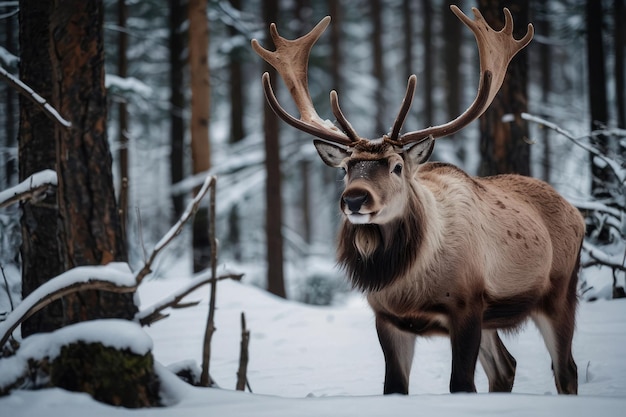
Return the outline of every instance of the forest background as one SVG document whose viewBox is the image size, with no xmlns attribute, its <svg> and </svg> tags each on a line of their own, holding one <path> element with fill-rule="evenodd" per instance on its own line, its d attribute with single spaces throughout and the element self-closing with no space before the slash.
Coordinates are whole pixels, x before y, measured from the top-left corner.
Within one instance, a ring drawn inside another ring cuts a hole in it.
<svg viewBox="0 0 626 417">
<path fill-rule="evenodd" d="M 405 128 L 411 130 L 445 122 L 459 115 L 474 98 L 478 80 L 478 59 L 473 37 L 450 12 L 448 2 L 431 0 L 303 1 L 116 1 L 90 2 L 100 15 L 78 7 L 74 15 L 101 16 L 93 25 L 93 38 L 101 37 L 106 89 L 95 93 L 103 106 L 95 117 L 102 129 L 86 148 L 79 137 L 59 148 L 59 127 L 43 116 L 45 126 L 34 135 L 37 113 L 10 83 L 0 83 L 0 190 L 8 189 L 46 167 L 60 172 L 59 195 L 68 199 L 57 208 L 57 192 L 48 188 L 43 199 L 5 206 L 0 211 L 0 257 L 7 293 L 28 294 L 41 283 L 83 261 L 59 255 L 57 233 L 67 234 L 61 240 L 101 247 L 98 235 L 90 244 L 73 224 L 71 210 L 64 214 L 67 229 L 35 240 L 28 230 L 36 210 L 47 210 L 51 226 L 57 223 L 56 209 L 71 207 L 80 212 L 82 178 L 110 179 L 116 188 L 108 194 L 94 185 L 92 204 L 120 214 L 121 237 L 110 252 L 136 269 L 144 262 L 146 249 L 154 246 L 177 219 L 208 173 L 218 175 L 216 224 L 221 265 L 247 273 L 244 280 L 280 296 L 322 305 L 349 290 L 334 266 L 334 236 L 340 219 L 336 203 L 341 183 L 335 173 L 320 162 L 308 136 L 278 122 L 265 105 L 259 76 L 267 69 L 250 49 L 252 37 L 271 49 L 267 27 L 276 21 L 283 36 L 292 39 L 305 33 L 325 15 L 333 16 L 331 26 L 312 51 L 309 73 L 310 92 L 320 115 L 330 117 L 328 91 L 337 89 L 345 114 L 361 135 L 372 138 L 385 134 L 395 117 L 409 74 L 418 74 L 418 93 Z M 587 215 L 588 235 L 583 262 L 586 268 L 602 267 L 599 281 L 580 280 L 580 293 L 588 299 L 623 296 L 626 223 L 624 189 L 626 148 L 624 94 L 624 1 L 456 1 L 467 14 L 471 6 L 479 6 L 494 28 L 502 21 L 502 7 L 510 7 L 517 29 L 525 33 L 527 21 L 536 24 L 535 41 L 512 62 L 503 92 L 482 119 L 454 137 L 439 141 L 433 159 L 457 164 L 471 174 L 484 175 L 515 171 L 547 180 Z M 44 97 L 53 97 L 66 87 L 70 98 L 72 79 L 65 85 L 45 77 L 51 42 L 64 40 L 45 37 L 62 29 L 60 8 L 34 0 L 0 1 L 0 64 L 9 74 L 25 81 Z M 156 266 L 154 276 L 166 276 L 185 259 L 189 272 L 208 268 L 207 205 Z M 86 165 L 79 170 L 57 165 L 60 151 L 81 153 Z M 46 257 L 24 256 L 34 241 L 50 243 Z M 61 62 L 47 74 L 70 74 L 76 62 Z M 275 81 L 281 103 L 291 102 L 283 86 Z M 105 263 L 106 257 L 96 255 L 91 263 Z M 59 98 L 60 110 L 72 107 Z M 33 332 L 46 328 L 33 324 Z"/>
</svg>

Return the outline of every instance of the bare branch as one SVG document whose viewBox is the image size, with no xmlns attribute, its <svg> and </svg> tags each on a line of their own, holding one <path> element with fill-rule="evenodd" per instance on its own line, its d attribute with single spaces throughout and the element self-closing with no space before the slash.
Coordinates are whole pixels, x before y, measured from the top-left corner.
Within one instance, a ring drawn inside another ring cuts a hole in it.
<svg viewBox="0 0 626 417">
<path fill-rule="evenodd" d="M 4 78 L 11 86 L 24 96 L 32 101 L 36 105 L 58 126 L 63 129 L 68 129 L 72 126 L 70 122 L 62 117 L 57 110 L 31 88 L 20 80 L 8 72 L 0 65 L 0 77 Z"/>
<path fill-rule="evenodd" d="M 214 190 L 216 182 L 216 177 L 212 176 L 208 176 L 205 180 L 202 186 L 179 219 L 155 246 L 149 258 L 135 276 L 136 277 L 137 285 L 152 271 L 151 268 L 154 261 L 157 256 L 176 236 L 180 234 L 184 225 L 193 215 L 197 211 L 202 199 L 210 189 Z"/>
<path fill-rule="evenodd" d="M 216 281 L 230 279 L 240 281 L 243 276 L 242 274 L 228 274 L 222 275 L 214 279 L 206 273 L 198 275 L 188 286 L 180 289 L 175 293 L 154 305 L 138 313 L 134 318 L 143 326 L 148 326 L 161 319 L 168 316 L 160 313 L 167 308 L 182 308 L 198 304 L 196 303 L 189 303 L 181 304 L 180 301 L 192 292 L 205 285 Z"/>
</svg>

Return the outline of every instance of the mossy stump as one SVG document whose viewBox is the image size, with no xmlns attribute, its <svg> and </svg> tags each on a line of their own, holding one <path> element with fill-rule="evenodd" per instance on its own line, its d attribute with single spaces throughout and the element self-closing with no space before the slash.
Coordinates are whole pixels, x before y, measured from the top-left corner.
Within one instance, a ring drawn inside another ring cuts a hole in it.
<svg viewBox="0 0 626 417">
<path fill-rule="evenodd" d="M 159 398 L 160 382 L 154 371 L 153 357 L 151 351 L 141 356 L 127 349 L 119 350 L 96 343 L 77 342 L 62 347 L 59 356 L 54 359 L 50 366 L 50 382 L 54 386 L 72 391 L 89 393 L 94 399 L 113 405 L 132 408 L 156 406 L 160 405 Z"/>
</svg>

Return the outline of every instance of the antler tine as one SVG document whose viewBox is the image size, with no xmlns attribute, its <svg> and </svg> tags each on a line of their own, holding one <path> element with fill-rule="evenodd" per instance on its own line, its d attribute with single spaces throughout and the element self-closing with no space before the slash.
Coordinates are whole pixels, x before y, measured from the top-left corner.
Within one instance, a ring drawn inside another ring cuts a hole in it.
<svg viewBox="0 0 626 417">
<path fill-rule="evenodd" d="M 262 47 L 256 39 L 251 40 L 252 46 L 256 53 L 275 68 L 281 76 L 287 87 L 300 113 L 300 120 L 296 119 L 281 107 L 273 91 L 268 73 L 263 75 L 263 84 L 266 97 L 274 112 L 286 122 L 298 129 L 322 139 L 344 145 L 352 144 L 353 139 L 341 131 L 329 121 L 321 119 L 314 108 L 308 87 L 308 63 L 310 52 L 312 47 L 322 34 L 330 22 L 330 16 L 326 16 L 307 34 L 295 40 L 289 40 L 280 36 L 274 22 L 270 26 L 270 33 L 276 47 L 276 51 L 272 52 Z"/>
<path fill-rule="evenodd" d="M 332 90 L 330 93 L 330 99 L 332 111 L 336 118 L 342 129 L 346 134 L 353 142 L 360 140 L 358 135 L 352 126 L 344 115 L 339 105 L 338 100 L 338 96 L 336 91 Z"/>
<path fill-rule="evenodd" d="M 398 137 L 412 103 L 416 87 L 417 79 L 416 75 L 414 74 L 409 77 L 405 94 L 400 110 L 397 116 L 392 129 L 390 136 L 387 140 L 393 143 L 397 142 Z"/>
<path fill-rule="evenodd" d="M 510 11 L 506 8 L 504 9 L 505 25 L 500 31 L 493 30 L 487 23 L 478 9 L 472 8 L 475 17 L 474 21 L 465 15 L 456 5 L 450 5 L 451 10 L 474 34 L 479 49 L 481 78 L 476 98 L 467 110 L 457 118 L 445 124 L 407 133 L 401 136 L 399 141 L 403 144 L 418 142 L 431 134 L 435 139 L 455 133 L 482 115 L 494 99 L 504 80 L 508 65 L 513 57 L 530 42 L 535 33 L 532 24 L 528 24 L 527 34 L 520 40 L 513 39 L 513 20 Z"/>
</svg>

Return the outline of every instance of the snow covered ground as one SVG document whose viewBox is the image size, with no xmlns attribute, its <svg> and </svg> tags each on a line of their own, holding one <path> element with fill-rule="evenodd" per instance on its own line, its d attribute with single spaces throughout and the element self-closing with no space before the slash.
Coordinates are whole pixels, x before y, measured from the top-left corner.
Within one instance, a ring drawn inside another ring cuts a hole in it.
<svg viewBox="0 0 626 417">
<path fill-rule="evenodd" d="M 129 410 L 107 406 L 93 401 L 89 396 L 52 389 L 36 391 L 15 391 L 10 396 L 0 398 L 0 416 L 12 417 L 41 415 L 54 416 L 227 416 L 380 416 L 384 415 L 467 416 L 503 415 L 512 416 L 552 416 L 556 413 L 569 416 L 622 416 L 626 407 L 626 362 L 623 357 L 626 338 L 626 300 L 581 303 L 574 345 L 574 355 L 579 371 L 579 397 L 556 396 L 549 357 L 537 330 L 529 323 L 518 335 L 504 335 L 503 340 L 518 362 L 517 373 L 513 394 L 487 394 L 487 381 L 479 365 L 476 378 L 479 395 L 447 394 L 450 369 L 450 350 L 447 338 L 418 339 L 409 396 L 381 396 L 384 364 L 373 324 L 373 316 L 360 294 L 351 295 L 341 306 L 315 307 L 276 298 L 252 286 L 226 281 L 218 284 L 217 332 L 213 335 L 211 374 L 223 389 L 205 389 L 190 387 L 161 368 L 161 373 L 171 398 L 172 406 L 156 409 Z M 164 366 L 191 359 L 199 363 L 208 303 L 208 286 L 189 296 L 188 300 L 203 299 L 198 307 L 170 311 L 172 316 L 144 330 L 153 340 L 155 357 Z M 234 392 L 239 352 L 240 332 L 240 313 L 246 313 L 247 325 L 251 332 L 248 377 L 254 394 Z M 188 283 L 189 278 L 145 281 L 140 288 L 141 305 L 145 308 Z"/>
</svg>

